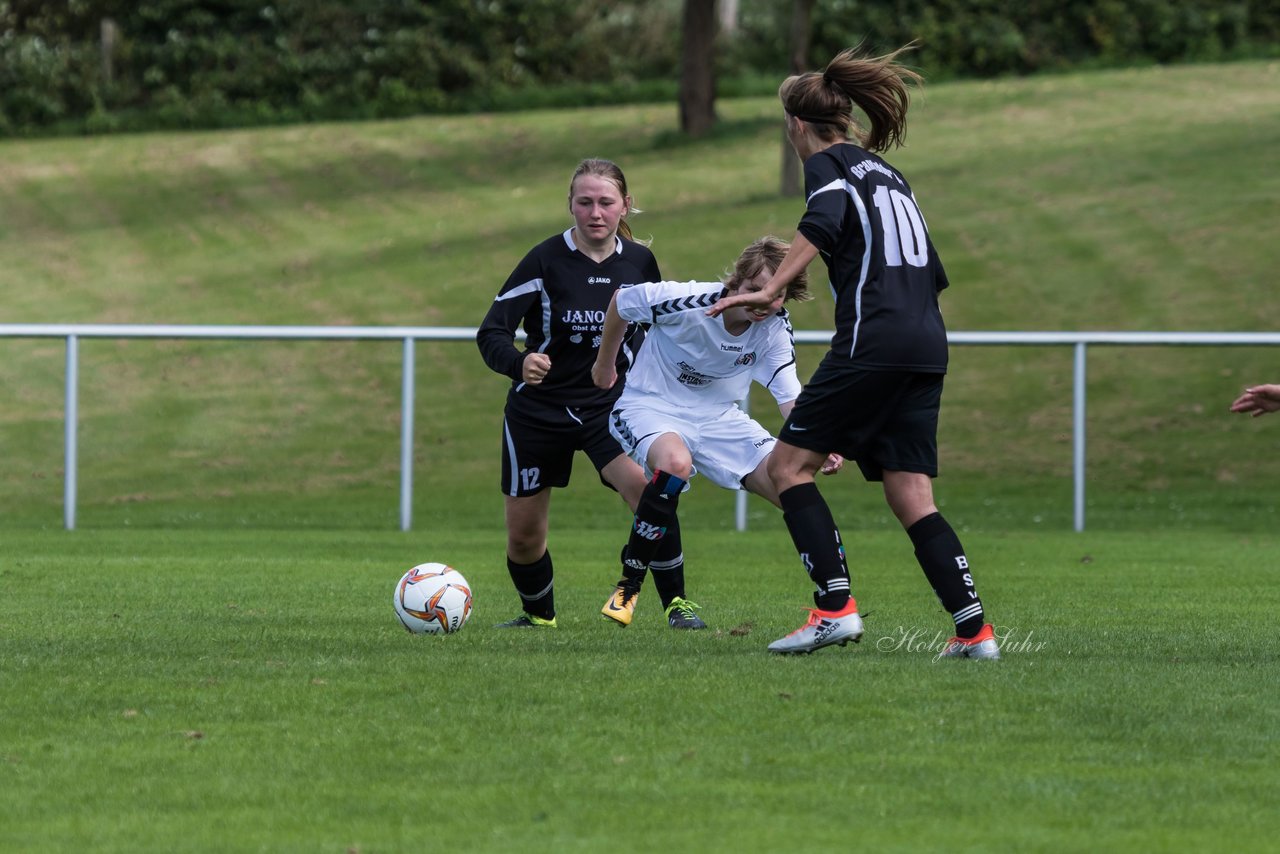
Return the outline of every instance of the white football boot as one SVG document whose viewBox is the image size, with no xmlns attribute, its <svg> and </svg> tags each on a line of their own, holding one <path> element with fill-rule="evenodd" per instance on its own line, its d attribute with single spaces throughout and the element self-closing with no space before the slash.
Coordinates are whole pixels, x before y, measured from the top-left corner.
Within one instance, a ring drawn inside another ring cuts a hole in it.
<svg viewBox="0 0 1280 854">
<path fill-rule="evenodd" d="M 851 597 L 847 605 L 839 611 L 827 611 L 812 609 L 807 621 L 802 627 L 768 645 L 769 651 L 782 654 L 807 654 L 827 646 L 836 645 L 845 645 L 850 642 L 858 642 L 863 634 L 863 623 L 857 611 L 856 601 Z"/>
</svg>

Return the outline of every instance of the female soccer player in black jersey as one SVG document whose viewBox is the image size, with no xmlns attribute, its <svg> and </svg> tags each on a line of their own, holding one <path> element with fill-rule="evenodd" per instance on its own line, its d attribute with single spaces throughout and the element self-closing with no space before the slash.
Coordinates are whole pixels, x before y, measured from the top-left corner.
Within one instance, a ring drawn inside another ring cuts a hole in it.
<svg viewBox="0 0 1280 854">
<path fill-rule="evenodd" d="M 575 225 L 531 248 L 504 283 L 479 329 L 476 340 L 487 366 L 513 380 L 504 412 L 501 487 L 505 497 L 508 569 L 525 612 L 502 627 L 554 627 L 553 563 L 547 547 L 550 488 L 568 486 L 575 451 L 584 451 L 605 483 L 617 491 L 633 512 L 647 483 L 643 470 L 625 454 L 608 430 L 608 415 L 623 386 L 604 391 L 593 385 L 591 373 L 611 296 L 620 286 L 662 280 L 656 260 L 646 246 L 633 241 L 625 216 L 634 210 L 622 170 L 609 160 L 589 159 L 578 165 L 571 180 L 568 203 Z M 653 564 L 655 585 L 664 599 L 683 596 L 683 565 L 678 527 L 667 531 Z M 623 375 L 643 337 L 643 330 L 633 325 L 618 356 L 618 373 Z M 620 623 L 628 625 L 635 604 L 634 595 L 619 595 Z M 526 333 L 524 350 L 515 347 L 514 334 L 521 325 Z"/>
<path fill-rule="evenodd" d="M 943 648 L 939 657 L 999 658 L 999 648 L 976 591 L 967 557 L 954 531 L 934 505 L 931 478 L 937 474 L 936 427 L 949 347 L 936 295 L 949 285 L 912 191 L 902 174 L 875 153 L 902 144 L 910 85 L 920 83 L 919 75 L 896 62 L 901 50 L 873 59 L 853 49 L 841 52 L 823 70 L 786 78 L 779 90 L 789 140 L 804 164 L 807 206 L 788 254 L 765 289 L 721 299 L 708 313 L 717 314 L 734 305 L 767 305 L 819 254 L 825 260 L 835 298 L 835 331 L 830 350 L 802 392 L 781 431 L 767 470 L 778 489 L 787 527 L 815 587 L 815 608 L 804 626 L 768 647 L 778 653 L 803 653 L 860 639 L 864 627 L 851 594 L 845 551 L 830 510 L 813 478 L 831 451 L 856 461 L 867 480 L 882 481 L 887 502 L 907 532 L 924 573 L 955 624 L 955 636 Z M 869 129 L 859 127 L 851 112 L 854 104 L 867 114 Z"/>
</svg>

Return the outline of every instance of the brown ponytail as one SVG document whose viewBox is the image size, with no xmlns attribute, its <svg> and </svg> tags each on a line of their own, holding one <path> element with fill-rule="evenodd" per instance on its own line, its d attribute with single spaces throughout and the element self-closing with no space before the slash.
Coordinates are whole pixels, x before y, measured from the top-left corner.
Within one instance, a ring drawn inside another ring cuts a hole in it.
<svg viewBox="0 0 1280 854">
<path fill-rule="evenodd" d="M 829 62 L 823 72 L 811 72 L 786 78 L 779 90 L 779 97 L 787 113 L 812 125 L 820 137 L 828 140 L 852 135 L 860 145 L 870 151 L 883 151 L 902 144 L 906 130 L 906 115 L 910 100 L 910 87 L 922 85 L 922 76 L 895 61 L 900 54 L 913 48 L 915 44 L 909 44 L 888 54 L 877 57 L 863 57 L 858 48 L 845 49 Z M 854 103 L 865 113 L 870 123 L 870 129 L 861 128 L 852 113 Z"/>
</svg>

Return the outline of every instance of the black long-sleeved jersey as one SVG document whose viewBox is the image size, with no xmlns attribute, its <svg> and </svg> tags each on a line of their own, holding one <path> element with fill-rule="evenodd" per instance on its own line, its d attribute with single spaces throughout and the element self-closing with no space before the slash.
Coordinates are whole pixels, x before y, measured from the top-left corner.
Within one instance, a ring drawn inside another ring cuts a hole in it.
<svg viewBox="0 0 1280 854">
<path fill-rule="evenodd" d="M 949 284 L 910 187 L 900 173 L 881 158 L 851 143 L 839 143 L 809 157 L 804 164 L 807 208 L 797 230 L 818 248 L 827 265 L 836 303 L 832 356 L 848 359 L 852 367 L 873 370 L 904 370 L 945 373 L 948 359 L 946 332 L 936 295 Z"/>
<path fill-rule="evenodd" d="M 632 324 L 619 351 L 617 367 L 620 379 L 613 389 L 601 390 L 592 383 L 591 374 L 611 297 L 617 288 L 662 279 L 654 255 L 643 245 L 616 236 L 616 249 L 600 264 L 577 249 L 570 229 L 539 244 L 526 254 L 502 287 L 477 332 L 477 344 L 488 367 L 513 379 L 512 394 L 527 395 L 547 403 L 569 406 L 608 406 L 622 393 L 622 379 L 644 337 L 642 328 Z M 551 368 L 541 385 L 527 385 L 522 380 L 522 363 L 528 352 L 545 352 L 551 359 Z M 518 349 L 514 342 L 515 331 L 522 326 L 526 334 L 525 350 Z"/>
</svg>

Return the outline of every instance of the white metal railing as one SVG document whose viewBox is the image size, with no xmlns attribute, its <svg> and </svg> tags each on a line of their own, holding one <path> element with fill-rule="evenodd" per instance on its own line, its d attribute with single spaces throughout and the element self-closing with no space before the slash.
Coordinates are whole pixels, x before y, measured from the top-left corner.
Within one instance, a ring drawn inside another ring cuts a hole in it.
<svg viewBox="0 0 1280 854">
<path fill-rule="evenodd" d="M 78 370 L 80 338 L 328 340 L 401 340 L 403 349 L 402 371 L 400 495 L 400 530 L 410 530 L 412 519 L 412 475 L 415 386 L 415 341 L 474 341 L 477 329 L 461 327 L 285 326 L 76 324 L 0 324 L 0 338 L 65 338 L 66 364 L 64 430 L 64 524 L 68 531 L 75 528 L 77 485 Z M 1280 346 L 1280 333 L 1236 332 L 949 332 L 952 345 L 1030 346 L 1073 345 L 1073 444 L 1074 530 L 1083 531 L 1085 522 L 1086 348 L 1090 345 L 1149 346 Z M 831 331 L 796 331 L 796 344 L 829 344 Z M 739 530 L 746 529 L 746 493 L 738 493 L 734 519 Z"/>
</svg>

